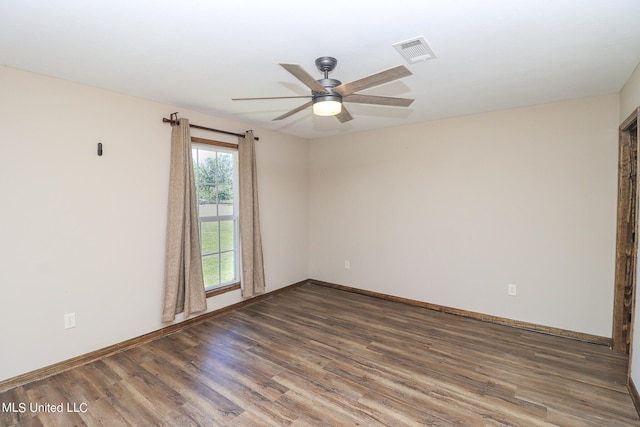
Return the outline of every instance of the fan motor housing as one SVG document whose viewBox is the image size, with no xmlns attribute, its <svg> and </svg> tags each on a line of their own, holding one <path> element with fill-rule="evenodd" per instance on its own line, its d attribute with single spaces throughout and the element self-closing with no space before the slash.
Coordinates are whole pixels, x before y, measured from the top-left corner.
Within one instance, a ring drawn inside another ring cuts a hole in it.
<svg viewBox="0 0 640 427">
<path fill-rule="evenodd" d="M 343 96 L 338 93 L 333 91 L 333 88 L 338 86 L 342 84 L 340 80 L 326 78 L 317 80 L 327 91 L 328 93 L 313 91 L 312 89 L 312 97 L 314 102 L 327 101 L 337 101 L 341 102 Z"/>
</svg>

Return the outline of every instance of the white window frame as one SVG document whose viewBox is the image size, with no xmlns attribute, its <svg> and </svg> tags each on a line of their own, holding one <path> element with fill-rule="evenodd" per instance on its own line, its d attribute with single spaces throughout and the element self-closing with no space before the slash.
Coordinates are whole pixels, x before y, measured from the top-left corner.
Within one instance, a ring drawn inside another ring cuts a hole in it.
<svg viewBox="0 0 640 427">
<path fill-rule="evenodd" d="M 214 291 L 217 289 L 240 283 L 240 262 L 239 233 L 239 222 L 238 220 L 239 206 L 238 177 L 239 179 L 238 162 L 238 150 L 233 148 L 211 144 L 199 143 L 192 143 L 192 150 L 212 152 L 217 153 L 228 153 L 232 155 L 233 169 L 233 215 L 219 215 L 219 206 L 216 207 L 217 215 L 209 216 L 200 216 L 201 207 L 202 208 L 198 200 L 198 217 L 201 254 L 203 261 L 203 271 L 204 269 L 204 260 L 206 256 L 217 255 L 219 260 L 218 269 L 218 280 L 222 279 L 222 253 L 234 253 L 234 279 L 229 281 L 221 282 L 208 286 L 205 285 L 205 291 Z M 209 222 L 218 222 L 218 251 L 204 254 L 203 250 L 202 233 L 202 224 Z M 232 221 L 233 225 L 233 249 L 221 251 L 221 230 L 223 221 Z M 196 194 L 199 194 L 200 183 L 196 174 Z M 218 200 L 216 200 L 216 205 L 219 205 Z M 198 163 L 198 159 L 194 159 Z M 216 190 L 216 198 L 218 193 Z"/>
</svg>

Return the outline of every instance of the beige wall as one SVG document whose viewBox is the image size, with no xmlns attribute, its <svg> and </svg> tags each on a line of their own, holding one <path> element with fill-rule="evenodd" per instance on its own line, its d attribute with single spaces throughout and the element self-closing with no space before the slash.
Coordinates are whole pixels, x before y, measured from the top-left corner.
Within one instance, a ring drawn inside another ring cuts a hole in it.
<svg viewBox="0 0 640 427">
<path fill-rule="evenodd" d="M 615 242 L 617 159 L 618 94 L 600 97 L 482 114 L 358 134 L 310 141 L 310 274 L 312 278 L 422 301 L 600 336 L 611 337 Z M 517 297 L 507 296 L 507 284 L 517 284 Z M 344 260 L 350 260 L 351 268 L 345 269 Z"/>
<path fill-rule="evenodd" d="M 0 380 L 5 379 L 162 328 L 161 319 L 170 127 L 160 121 L 176 110 L 196 124 L 237 131 L 248 129 L 249 125 L 8 68 L 0 67 L 0 288 Z M 259 139 L 257 150 L 267 290 L 273 290 L 307 278 L 308 216 L 307 193 L 307 142 L 298 138 L 256 129 Z M 237 291 L 207 300 L 210 310 L 241 301 Z M 76 312 L 77 328 L 63 330 L 63 314 Z M 194 135 L 232 141 L 223 135 L 194 131 Z M 104 144 L 104 155 L 98 158 L 96 151 L 98 141 Z"/>
<path fill-rule="evenodd" d="M 620 93 L 620 122 L 624 121 L 636 109 L 640 107 L 640 63 L 634 71 L 627 82 L 625 84 Z"/>
<path fill-rule="evenodd" d="M 477 115 L 311 141 L 257 129 L 262 222 L 268 291 L 309 277 L 448 306 L 592 334 L 610 336 L 614 255 L 617 152 L 617 128 L 624 98 L 639 90 L 616 95 Z M 251 125 L 7 68 L 0 67 L 0 238 L 0 330 L 5 344 L 0 346 L 0 380 L 83 354 L 160 328 L 169 151 L 169 127 L 160 120 L 175 110 L 199 124 L 240 131 Z M 239 291 L 208 300 L 210 310 L 240 301 Z M 67 331 L 61 326 L 64 313 L 76 312 L 78 326 Z M 507 283 L 518 285 L 518 297 L 507 297 Z M 194 131 L 194 135 L 229 140 L 226 136 Z M 96 156 L 96 143 L 104 143 L 104 157 Z M 351 260 L 351 270 L 344 270 L 344 260 Z"/>
</svg>

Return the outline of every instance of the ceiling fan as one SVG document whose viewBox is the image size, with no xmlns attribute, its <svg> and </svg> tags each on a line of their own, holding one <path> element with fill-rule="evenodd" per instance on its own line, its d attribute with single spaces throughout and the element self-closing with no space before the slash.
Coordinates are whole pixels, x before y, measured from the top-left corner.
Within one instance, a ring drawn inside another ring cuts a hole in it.
<svg viewBox="0 0 640 427">
<path fill-rule="evenodd" d="M 315 59 L 316 67 L 324 74 L 324 78 L 317 80 L 303 69 L 300 65 L 283 63 L 279 64 L 311 90 L 311 95 L 303 96 L 262 97 L 258 98 L 232 98 L 232 100 L 254 100 L 300 98 L 312 98 L 308 102 L 273 119 L 275 121 L 284 119 L 311 106 L 315 115 L 328 116 L 334 115 L 342 123 L 354 119 L 342 103 L 347 102 L 379 105 L 407 107 L 414 101 L 413 99 L 357 94 L 356 92 L 396 80 L 413 74 L 405 66 L 397 66 L 351 82 L 343 84 L 338 80 L 329 78 L 328 74 L 337 66 L 337 59 L 326 56 Z"/>
</svg>

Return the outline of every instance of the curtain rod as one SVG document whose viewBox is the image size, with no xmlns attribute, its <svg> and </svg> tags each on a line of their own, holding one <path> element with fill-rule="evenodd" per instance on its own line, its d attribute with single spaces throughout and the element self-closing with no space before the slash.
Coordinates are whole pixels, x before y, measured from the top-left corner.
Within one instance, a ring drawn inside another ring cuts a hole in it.
<svg viewBox="0 0 640 427">
<path fill-rule="evenodd" d="M 224 134 L 232 135 L 245 138 L 245 134 L 243 134 L 232 132 L 202 126 L 193 124 L 189 124 L 190 127 Z M 179 122 L 175 120 L 172 120 L 167 118 L 163 118 L 162 121 L 166 123 L 175 124 L 179 124 Z M 254 138 L 257 142 L 259 139 L 258 137 L 254 137 Z"/>
</svg>

